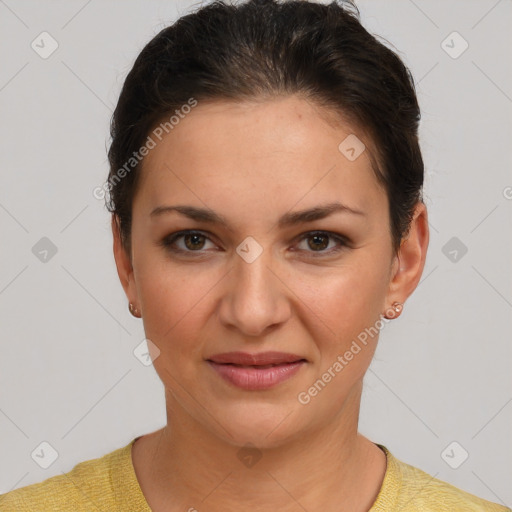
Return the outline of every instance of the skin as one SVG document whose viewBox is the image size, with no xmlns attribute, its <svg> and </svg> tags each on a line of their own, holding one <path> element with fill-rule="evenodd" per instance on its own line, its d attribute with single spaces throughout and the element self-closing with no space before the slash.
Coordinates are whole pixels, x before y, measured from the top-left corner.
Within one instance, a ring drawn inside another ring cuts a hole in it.
<svg viewBox="0 0 512 512">
<path fill-rule="evenodd" d="M 196 510 L 214 512 L 248 507 L 261 512 L 309 510 L 368 511 L 378 495 L 386 469 L 385 453 L 357 431 L 363 378 L 375 352 L 378 334 L 305 406 L 296 397 L 309 389 L 365 329 L 374 326 L 395 300 L 403 304 L 416 287 L 423 271 L 429 239 L 426 205 L 417 205 L 407 238 L 403 240 L 397 257 L 392 251 L 387 196 L 374 177 L 369 156 L 372 145 L 364 133 L 345 123 L 332 124 L 320 108 L 300 97 L 291 96 L 257 103 L 201 103 L 147 154 L 133 205 L 132 254 L 127 254 L 120 241 L 118 226 L 113 216 L 114 253 L 119 276 L 127 297 L 141 313 L 147 338 L 159 349 L 151 349 L 154 366 L 165 387 L 167 426 L 138 439 L 132 450 L 134 469 L 146 499 L 154 511 Z M 205 360 L 216 353 L 240 350 L 253 353 L 274 350 L 298 354 L 308 361 L 295 376 L 267 391 L 246 391 L 230 385 L 215 373 Z M 335 213 L 323 219 L 279 229 L 277 218 L 288 212 L 306 209 L 336 201 L 361 210 L 365 215 Z M 226 217 L 231 226 L 212 225 L 169 212 L 151 219 L 150 212 L 160 205 L 187 205 L 206 207 Z M 169 234 L 188 229 L 201 231 L 208 238 L 178 239 L 174 245 L 189 253 L 177 254 L 159 244 Z M 352 162 L 337 149 L 348 134 L 355 134 L 368 148 Z M 235 250 L 248 235 L 254 238 L 264 251 L 249 264 Z M 257 447 L 262 458 L 250 468 L 236 456 L 248 442 Z M 349 242 L 338 252 L 330 252 L 340 244 L 333 238 L 304 237 L 317 229 L 345 236 Z"/>
</svg>

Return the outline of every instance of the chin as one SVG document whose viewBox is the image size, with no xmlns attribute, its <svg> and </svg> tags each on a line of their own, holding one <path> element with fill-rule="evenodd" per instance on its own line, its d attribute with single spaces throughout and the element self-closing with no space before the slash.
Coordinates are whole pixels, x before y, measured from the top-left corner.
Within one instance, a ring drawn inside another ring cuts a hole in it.
<svg viewBox="0 0 512 512">
<path fill-rule="evenodd" d="M 262 449 L 268 449 L 277 448 L 301 436 L 300 423 L 292 411 L 282 406 L 267 404 L 254 405 L 246 407 L 235 406 L 235 411 L 225 410 L 223 415 L 224 421 L 221 422 L 227 431 L 216 428 L 217 432 L 227 443 L 241 448 L 249 444 Z"/>
</svg>

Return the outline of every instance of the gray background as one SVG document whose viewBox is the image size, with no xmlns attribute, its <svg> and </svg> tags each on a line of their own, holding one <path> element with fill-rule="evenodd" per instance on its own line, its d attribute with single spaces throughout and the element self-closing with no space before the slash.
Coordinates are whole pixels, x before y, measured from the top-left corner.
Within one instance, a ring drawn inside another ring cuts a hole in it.
<svg viewBox="0 0 512 512">
<path fill-rule="evenodd" d="M 70 470 L 77 462 L 101 456 L 128 443 L 134 437 L 161 427 L 165 423 L 164 390 L 152 366 L 146 366 L 132 353 L 144 338 L 141 320 L 132 318 L 114 266 L 109 216 L 102 201 L 93 198 L 92 189 L 103 184 L 108 172 L 106 153 L 110 117 L 125 76 L 143 45 L 158 31 L 192 6 L 191 1 L 0 1 L 0 145 L 0 317 L 0 494 Z M 447 1 L 364 1 L 358 2 L 364 26 L 396 47 L 415 77 L 422 113 L 421 140 L 426 166 L 425 196 L 430 215 L 431 239 L 424 277 L 399 318 L 382 329 L 378 351 L 365 379 L 360 431 L 374 441 L 386 445 L 397 458 L 483 498 L 512 506 L 512 373 L 510 333 L 512 326 L 512 186 L 511 159 L 512 65 L 510 60 L 512 8 L 511 0 Z M 45 60 L 30 46 L 43 30 L 49 32 L 60 46 Z M 42 469 L 30 455 L 46 440 L 60 455 L 47 469 Z M 58 250 L 44 262 L 32 251 L 43 236 L 51 240 Z M 458 31 L 470 47 L 458 57 L 463 41 L 450 33 Z M 464 450 L 470 455 L 456 470 L 446 463 L 460 461 Z"/>
</svg>

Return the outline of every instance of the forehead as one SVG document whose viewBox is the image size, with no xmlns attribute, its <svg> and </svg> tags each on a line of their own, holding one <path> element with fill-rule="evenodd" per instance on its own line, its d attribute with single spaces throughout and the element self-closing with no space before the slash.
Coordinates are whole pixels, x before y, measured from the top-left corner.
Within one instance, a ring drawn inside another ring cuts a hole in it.
<svg viewBox="0 0 512 512">
<path fill-rule="evenodd" d="M 371 143 L 365 134 L 346 123 L 334 123 L 322 108 L 299 97 L 288 97 L 258 102 L 219 102 L 200 103 L 188 114 L 184 115 L 169 133 L 164 132 L 160 141 L 154 137 L 156 145 L 144 159 L 137 194 L 138 202 L 146 210 L 162 204 L 182 200 L 186 196 L 187 201 L 236 205 L 237 200 L 254 204 L 289 208 L 300 200 L 302 208 L 319 201 L 345 199 L 346 204 L 360 209 L 376 207 L 384 192 L 378 183 L 371 166 Z"/>
</svg>

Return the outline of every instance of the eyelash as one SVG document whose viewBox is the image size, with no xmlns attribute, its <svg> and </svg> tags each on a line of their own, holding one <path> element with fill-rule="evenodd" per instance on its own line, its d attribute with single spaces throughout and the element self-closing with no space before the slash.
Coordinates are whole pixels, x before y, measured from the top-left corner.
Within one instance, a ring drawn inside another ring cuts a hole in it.
<svg viewBox="0 0 512 512">
<path fill-rule="evenodd" d="M 310 231 L 300 236 L 299 243 L 306 239 L 310 238 L 317 235 L 322 235 L 334 240 L 340 244 L 336 247 L 330 250 L 310 251 L 305 251 L 313 254 L 313 257 L 320 257 L 328 255 L 332 255 L 341 251 L 349 245 L 348 241 L 345 237 L 326 231 Z M 206 238 L 214 243 L 204 232 L 192 230 L 183 230 L 167 236 L 161 241 L 161 245 L 167 250 L 171 252 L 183 254 L 191 254 L 203 255 L 204 253 L 200 250 L 195 251 L 182 249 L 174 247 L 175 242 L 179 239 L 187 235 L 198 235 Z"/>
</svg>

